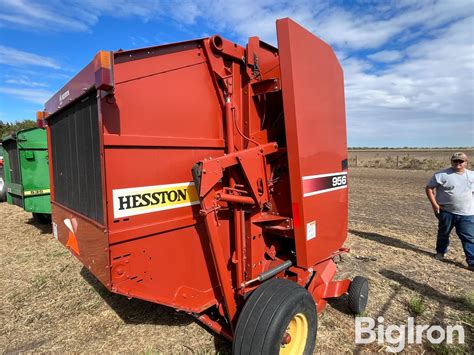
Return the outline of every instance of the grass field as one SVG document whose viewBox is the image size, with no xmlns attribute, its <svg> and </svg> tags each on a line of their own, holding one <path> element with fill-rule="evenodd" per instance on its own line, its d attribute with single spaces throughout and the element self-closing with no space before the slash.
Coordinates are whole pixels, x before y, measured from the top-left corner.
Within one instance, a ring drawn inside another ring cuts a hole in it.
<svg viewBox="0 0 474 355">
<path fill-rule="evenodd" d="M 457 149 L 368 149 L 351 149 L 349 152 L 349 166 L 354 167 L 394 168 L 403 169 L 437 170 L 449 166 L 451 156 Z M 462 149 L 469 157 L 474 157 L 474 149 Z"/>
<path fill-rule="evenodd" d="M 230 344 L 206 329 L 189 316 L 165 307 L 109 293 L 101 284 L 52 237 L 50 227 L 35 225 L 30 215 L 17 207 L 0 203 L 0 266 L 2 270 L 0 303 L 0 350 L 5 353 L 33 352 L 140 353 L 173 353 L 230 352 Z M 350 217 L 347 245 L 352 251 L 338 263 L 338 277 L 343 278 L 364 275 L 370 280 L 369 304 L 365 315 L 373 317 L 383 316 L 386 324 L 406 324 L 408 317 L 414 316 L 417 324 L 461 325 L 465 328 L 466 345 L 428 344 L 406 346 L 405 351 L 420 353 L 474 353 L 474 283 L 473 273 L 465 268 L 464 256 L 458 239 L 454 234 L 448 259 L 442 262 L 432 258 L 435 241 L 436 223 L 423 189 L 432 172 L 407 170 L 352 168 L 349 173 L 350 191 Z M 320 316 L 317 343 L 317 354 L 381 352 L 387 347 L 376 343 L 361 346 L 354 345 L 354 317 L 347 312 L 346 299 L 332 300 L 326 311 Z"/>
</svg>

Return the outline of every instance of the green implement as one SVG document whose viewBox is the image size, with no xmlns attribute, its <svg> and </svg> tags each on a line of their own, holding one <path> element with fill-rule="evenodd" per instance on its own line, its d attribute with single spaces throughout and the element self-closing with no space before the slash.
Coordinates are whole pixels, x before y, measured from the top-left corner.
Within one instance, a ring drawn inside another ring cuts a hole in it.
<svg viewBox="0 0 474 355">
<path fill-rule="evenodd" d="M 4 174 L 7 193 L 7 202 L 21 207 L 26 211 L 33 213 L 33 217 L 40 223 L 48 223 L 51 219 L 50 187 L 47 142 L 46 130 L 39 128 L 34 128 L 19 131 L 15 134 L 7 136 L 2 139 L 2 143 L 4 163 Z"/>
</svg>

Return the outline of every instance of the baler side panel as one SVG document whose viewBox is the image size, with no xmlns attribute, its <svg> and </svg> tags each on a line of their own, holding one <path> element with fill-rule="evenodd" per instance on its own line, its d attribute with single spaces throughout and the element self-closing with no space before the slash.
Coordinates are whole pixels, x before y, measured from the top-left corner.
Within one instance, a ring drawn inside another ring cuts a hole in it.
<svg viewBox="0 0 474 355">
<path fill-rule="evenodd" d="M 193 179 L 190 170 L 194 163 L 203 157 L 223 155 L 223 139 L 222 114 L 207 66 L 199 55 L 202 51 L 194 46 L 187 50 L 182 50 L 181 46 L 177 46 L 174 53 L 168 48 L 165 55 L 152 54 L 144 59 L 137 53 L 139 59 L 123 62 L 118 58 L 114 67 L 114 74 L 117 79 L 113 103 L 104 99 L 101 106 L 104 125 L 104 136 L 106 184 L 108 207 L 108 220 L 113 221 L 119 218 L 114 215 L 113 190 L 172 184 L 190 183 Z M 192 218 L 200 209 L 187 207 L 150 213 L 138 213 L 130 216 L 127 221 L 110 223 L 111 235 L 123 229 L 129 230 L 156 223 L 158 218 L 159 222 L 184 218 Z M 154 71 L 152 75 L 144 76 L 144 67 Z M 114 243 L 118 241 L 111 237 L 110 242 Z M 132 233 L 129 238 L 138 237 Z M 133 53 L 128 55 L 134 59 Z M 175 67 L 178 63 L 182 68 Z"/>
<path fill-rule="evenodd" d="M 279 47 L 286 135 L 290 168 L 290 180 L 292 201 L 299 213 L 300 224 L 295 227 L 297 264 L 304 267 L 309 267 L 326 258 L 341 247 L 347 237 L 347 209 L 348 205 L 347 186 L 347 153 L 343 75 L 342 70 L 331 48 L 312 34 L 289 19 L 276 21 Z M 312 177 L 337 173 L 346 178 L 342 178 L 335 183 L 346 181 L 334 187 L 329 176 L 329 186 L 324 185 L 328 181 L 318 181 L 311 185 L 303 180 Z"/>
<path fill-rule="evenodd" d="M 135 147 L 130 149 L 116 147 L 106 149 L 105 154 L 106 168 L 108 172 L 120 169 L 120 173 L 108 173 L 106 177 L 108 186 L 107 195 L 108 204 L 109 236 L 110 243 L 113 244 L 165 231 L 162 227 L 167 223 L 175 223 L 168 229 L 173 229 L 200 222 L 198 200 L 192 183 L 189 187 L 182 184 L 190 183 L 192 179 L 190 171 L 187 167 L 192 166 L 197 157 L 204 156 L 216 156 L 216 151 L 207 149 L 182 149 L 172 148 L 168 149 Z M 170 194 L 160 194 L 160 191 L 179 191 L 186 195 L 186 199 L 171 202 Z M 177 201 L 179 203 L 189 201 L 188 205 L 180 207 L 175 206 Z M 148 193 L 152 194 L 158 192 L 155 198 L 151 195 L 143 196 Z M 121 195 L 121 200 L 116 197 Z M 144 207 L 136 207 L 140 204 Z M 137 199 L 136 194 L 140 195 Z"/>
<path fill-rule="evenodd" d="M 199 215 L 199 201 L 192 182 L 191 167 L 203 157 L 214 157 L 223 155 L 224 141 L 222 112 L 202 49 L 194 42 L 146 50 L 129 51 L 125 57 L 120 52 L 115 54 L 114 69 L 115 86 L 113 99 L 104 98 L 100 101 L 104 132 L 104 158 L 106 175 L 107 213 L 112 269 L 111 274 L 113 291 L 156 302 L 177 308 L 198 313 L 216 303 L 220 293 L 202 219 Z M 229 233 L 223 233 L 222 240 L 228 259 L 230 257 Z M 180 197 L 185 196 L 183 206 L 177 206 L 174 200 L 178 191 Z M 229 220 L 223 216 L 221 221 L 227 232 Z M 173 192 L 165 197 L 162 191 Z"/>
<path fill-rule="evenodd" d="M 191 312 L 199 313 L 216 303 L 217 295 L 219 295 L 218 284 L 208 245 L 206 231 L 203 224 L 198 224 L 139 239 L 111 246 L 111 255 L 112 265 L 111 274 L 114 291 L 129 296 L 136 297 Z"/>
<path fill-rule="evenodd" d="M 116 134 L 124 139 L 116 141 L 117 145 L 124 144 L 128 136 L 135 136 L 134 144 L 140 146 L 141 137 L 158 137 L 163 138 L 190 139 L 217 140 L 215 145 L 223 147 L 223 135 L 222 112 L 215 92 L 202 49 L 195 46 L 185 50 L 178 45 L 173 53 L 168 50 L 165 55 L 151 54 L 147 57 L 129 61 L 121 62 L 120 57 L 116 58 L 114 73 L 116 80 L 115 96 L 117 112 L 113 112 L 114 105 L 103 107 L 105 134 L 105 143 Z M 202 143 L 191 142 L 190 146 L 203 147 Z M 163 146 L 159 142 L 156 146 Z M 135 57 L 130 53 L 131 59 Z M 182 145 L 177 141 L 177 146 Z"/>
<path fill-rule="evenodd" d="M 53 234 L 62 244 L 66 246 L 77 259 L 96 277 L 107 287 L 110 287 L 109 247 L 107 237 L 107 232 L 103 227 L 91 222 L 87 219 L 73 211 L 58 205 L 53 202 L 52 206 L 53 228 Z"/>
<path fill-rule="evenodd" d="M 52 210 L 53 234 L 85 266 L 106 286 L 110 288 L 110 275 L 109 248 L 106 225 L 104 218 L 103 207 L 104 203 L 102 182 L 103 170 L 101 159 L 101 139 L 102 129 L 100 125 L 96 90 L 91 90 L 59 111 L 54 113 L 48 117 L 48 128 L 49 158 L 52 192 L 51 198 Z M 66 85 L 75 88 L 81 82 L 74 82 L 78 76 Z"/>
</svg>

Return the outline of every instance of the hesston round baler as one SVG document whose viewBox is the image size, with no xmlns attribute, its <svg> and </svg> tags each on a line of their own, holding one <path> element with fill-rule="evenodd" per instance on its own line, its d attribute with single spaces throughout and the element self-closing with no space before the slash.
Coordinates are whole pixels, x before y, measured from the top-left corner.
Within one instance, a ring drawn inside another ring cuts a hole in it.
<svg viewBox="0 0 474 355">
<path fill-rule="evenodd" d="M 252 36 L 244 48 L 219 36 L 129 51 L 99 52 L 94 60 L 48 101 L 42 114 L 47 123 L 52 190 L 53 234 L 112 292 L 169 306 L 192 315 L 219 334 L 233 341 L 233 353 L 310 353 L 314 349 L 318 313 L 324 309 L 328 299 L 349 293 L 349 307 L 354 312 L 362 312 L 367 302 L 367 280 L 360 277 L 335 281 L 336 267 L 333 259 L 344 251 L 348 214 L 346 133 L 343 74 L 335 54 L 329 46 L 290 19 L 277 20 L 278 49 Z"/>
</svg>

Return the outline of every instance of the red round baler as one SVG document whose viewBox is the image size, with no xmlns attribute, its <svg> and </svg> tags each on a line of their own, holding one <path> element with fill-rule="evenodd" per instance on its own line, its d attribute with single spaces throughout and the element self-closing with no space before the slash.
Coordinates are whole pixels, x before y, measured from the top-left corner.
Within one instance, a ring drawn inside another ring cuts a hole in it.
<svg viewBox="0 0 474 355">
<path fill-rule="evenodd" d="M 348 213 L 348 170 L 343 72 L 333 50 L 325 43 L 290 19 L 277 20 L 278 49 L 252 36 L 244 48 L 219 36 L 129 51 L 99 52 L 91 62 L 47 102 L 40 117 L 47 121 L 53 219 L 53 234 L 112 292 L 166 305 L 193 315 L 216 332 L 233 341 L 233 353 L 311 353 L 314 348 L 318 313 L 324 309 L 328 299 L 349 293 L 349 308 L 355 313 L 363 311 L 367 302 L 368 284 L 365 278 L 334 280 L 336 273 L 335 256 L 348 251 L 342 247 L 347 235 Z"/>
</svg>

